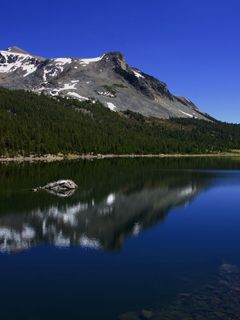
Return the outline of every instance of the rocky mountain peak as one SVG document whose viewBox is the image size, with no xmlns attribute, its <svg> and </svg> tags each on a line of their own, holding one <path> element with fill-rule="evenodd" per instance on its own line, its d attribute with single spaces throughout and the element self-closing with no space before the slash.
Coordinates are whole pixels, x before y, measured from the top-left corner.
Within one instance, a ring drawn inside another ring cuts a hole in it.
<svg viewBox="0 0 240 320">
<path fill-rule="evenodd" d="M 117 51 L 112 51 L 107 53 L 103 56 L 106 58 L 109 58 L 113 60 L 120 60 L 125 62 L 125 58 L 123 54 L 121 52 Z"/>
<path fill-rule="evenodd" d="M 0 51 L 0 86 L 12 89 L 18 89 L 31 90 L 39 94 L 42 93 L 55 97 L 75 98 L 81 101 L 85 101 L 90 99 L 99 100 L 105 106 L 111 110 L 119 112 L 129 110 L 139 113 L 145 116 L 161 118 L 178 117 L 206 119 L 206 114 L 202 113 L 191 101 L 185 98 L 174 96 L 168 89 L 165 83 L 143 72 L 137 68 L 133 68 L 127 64 L 124 55 L 118 51 L 109 52 L 101 56 L 94 58 L 65 58 L 45 59 L 31 54 L 20 48 L 14 46 L 5 51 Z"/>
<path fill-rule="evenodd" d="M 114 52 L 110 52 L 104 55 L 103 58 L 104 61 L 110 61 L 114 63 L 114 64 L 118 64 L 122 66 L 123 68 L 126 64 L 126 61 L 124 56 L 121 52 L 117 51 L 112 51 Z"/>
<path fill-rule="evenodd" d="M 30 55 L 28 52 L 16 46 L 12 46 L 7 49 L 8 52 L 17 53 Z"/>
</svg>

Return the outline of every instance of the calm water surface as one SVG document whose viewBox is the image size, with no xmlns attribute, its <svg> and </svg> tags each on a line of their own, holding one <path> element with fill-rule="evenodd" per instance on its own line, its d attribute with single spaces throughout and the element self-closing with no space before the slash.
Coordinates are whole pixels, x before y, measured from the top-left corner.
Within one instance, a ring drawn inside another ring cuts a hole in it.
<svg viewBox="0 0 240 320">
<path fill-rule="evenodd" d="M 134 159 L 130 160 L 108 160 L 65 162 L 45 164 L 0 165 L 0 301 L 1 319 L 6 320 L 99 319 L 112 320 L 129 311 L 150 310 L 160 310 L 173 304 L 179 295 L 196 291 L 217 276 L 220 267 L 225 264 L 240 266 L 239 246 L 240 242 L 240 161 L 227 159 L 175 159 L 149 160 Z M 44 191 L 35 193 L 30 189 L 60 178 L 71 178 L 80 186 L 74 194 L 63 195 L 51 194 Z"/>
</svg>

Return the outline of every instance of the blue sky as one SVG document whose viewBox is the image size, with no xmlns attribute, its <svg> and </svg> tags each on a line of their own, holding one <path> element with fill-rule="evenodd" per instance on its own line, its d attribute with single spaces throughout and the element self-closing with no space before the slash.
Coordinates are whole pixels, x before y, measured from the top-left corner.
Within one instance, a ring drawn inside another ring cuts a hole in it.
<svg viewBox="0 0 240 320">
<path fill-rule="evenodd" d="M 25 0 L 1 1 L 0 29 L 1 33 L 1 50 L 14 44 L 33 53 L 47 57 L 94 57 L 110 51 L 121 51 L 126 57 L 128 64 L 137 67 L 167 83 L 171 91 L 178 95 L 183 95 L 191 99 L 202 109 L 218 119 L 231 122 L 240 122 L 240 5 L 240 1 L 236 0 L 125 0 L 118 1 L 110 0 L 70 0 L 66 1 L 58 0 L 39 1 Z"/>
</svg>

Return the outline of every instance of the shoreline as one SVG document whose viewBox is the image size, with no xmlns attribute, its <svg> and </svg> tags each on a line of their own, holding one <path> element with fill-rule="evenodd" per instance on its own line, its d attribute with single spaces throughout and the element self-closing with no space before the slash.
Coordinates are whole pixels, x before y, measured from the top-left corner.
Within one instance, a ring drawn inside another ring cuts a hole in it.
<svg viewBox="0 0 240 320">
<path fill-rule="evenodd" d="M 222 153 L 218 153 L 196 154 L 99 154 L 95 155 L 89 154 L 85 154 L 79 155 L 75 154 L 61 155 L 53 155 L 49 154 L 41 156 L 32 155 L 30 156 L 26 156 L 4 157 L 0 157 L 0 163 L 9 162 L 50 162 L 68 160 L 68 161 L 75 160 L 87 160 L 102 159 L 125 158 L 188 158 L 195 157 L 193 158 L 202 157 L 240 157 L 240 152 L 224 152 Z"/>
</svg>

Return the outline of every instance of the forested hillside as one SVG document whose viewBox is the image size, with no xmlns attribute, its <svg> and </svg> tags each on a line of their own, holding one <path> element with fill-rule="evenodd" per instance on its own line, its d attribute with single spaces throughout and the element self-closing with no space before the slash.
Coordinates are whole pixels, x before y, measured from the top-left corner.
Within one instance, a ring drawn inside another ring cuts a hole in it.
<svg viewBox="0 0 240 320">
<path fill-rule="evenodd" d="M 45 96 L 23 91 L 12 91 L 5 89 L 0 89 L 0 154 L 11 156 L 19 154 L 25 155 L 34 154 L 38 155 L 64 153 L 78 153 L 82 154 L 91 153 L 139 154 L 180 153 L 200 153 L 224 151 L 240 148 L 240 125 L 228 124 L 216 121 L 208 121 L 193 119 L 176 119 L 162 120 L 150 118 L 146 118 L 139 114 L 128 111 L 121 113 L 113 112 L 98 102 L 94 103 L 90 101 L 80 102 L 76 100 L 60 98 L 56 99 Z"/>
</svg>

